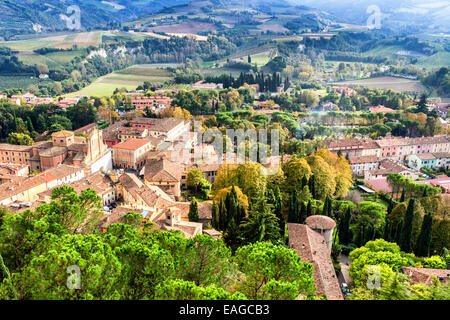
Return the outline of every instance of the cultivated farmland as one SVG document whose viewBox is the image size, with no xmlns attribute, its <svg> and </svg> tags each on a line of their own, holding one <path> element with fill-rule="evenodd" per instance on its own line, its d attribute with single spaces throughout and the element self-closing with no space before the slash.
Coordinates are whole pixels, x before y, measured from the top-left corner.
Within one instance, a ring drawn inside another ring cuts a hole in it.
<svg viewBox="0 0 450 320">
<path fill-rule="evenodd" d="M 159 68 L 162 68 L 175 65 L 167 64 L 147 64 L 145 65 L 135 65 L 125 69 L 111 73 L 100 78 L 88 86 L 80 90 L 80 91 L 69 94 L 66 96 L 87 95 L 87 96 L 96 95 L 102 96 L 112 94 L 116 88 L 125 88 L 128 90 L 134 90 L 137 86 L 141 85 L 146 81 L 157 84 L 161 84 L 173 79 L 173 75 L 169 71 Z"/>
<path fill-rule="evenodd" d="M 343 85 L 356 85 L 374 88 L 385 89 L 391 89 L 395 91 L 404 92 L 423 92 L 426 90 L 424 86 L 419 81 L 402 78 L 392 77 L 384 76 L 386 77 L 379 77 L 357 80 L 338 82 L 334 84 Z"/>
</svg>

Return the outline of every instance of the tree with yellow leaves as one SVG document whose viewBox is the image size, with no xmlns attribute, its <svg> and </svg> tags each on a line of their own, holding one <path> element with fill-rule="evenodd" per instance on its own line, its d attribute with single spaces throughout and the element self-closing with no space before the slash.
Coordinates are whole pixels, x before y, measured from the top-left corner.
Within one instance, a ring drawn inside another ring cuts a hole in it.
<svg viewBox="0 0 450 320">
<path fill-rule="evenodd" d="M 283 164 L 282 169 L 284 173 L 284 178 L 285 176 L 283 187 L 282 185 L 283 192 L 290 194 L 295 190 L 302 190 L 302 180 L 305 175 L 308 180 L 311 175 L 312 171 L 308 163 L 305 158 L 294 158 L 296 157 L 290 159 L 290 160 Z"/>
<path fill-rule="evenodd" d="M 344 196 L 353 184 L 351 168 L 347 160 L 342 156 L 338 156 L 330 151 L 326 149 L 319 149 L 314 155 L 320 156 L 324 160 L 328 163 L 335 173 L 335 178 L 336 184 L 334 196 L 337 197 Z"/>
<path fill-rule="evenodd" d="M 312 155 L 306 158 L 309 165 L 311 171 L 314 176 L 315 180 L 315 190 L 316 198 L 320 200 L 324 200 L 327 195 L 331 197 L 333 196 L 336 190 L 336 174 L 335 169 L 331 166 L 321 157 L 317 155 Z"/>
</svg>

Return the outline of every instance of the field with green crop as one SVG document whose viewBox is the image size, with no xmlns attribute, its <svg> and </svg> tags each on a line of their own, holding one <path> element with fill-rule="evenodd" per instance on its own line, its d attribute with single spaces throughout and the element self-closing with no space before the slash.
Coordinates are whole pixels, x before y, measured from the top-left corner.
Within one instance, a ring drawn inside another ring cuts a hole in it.
<svg viewBox="0 0 450 320">
<path fill-rule="evenodd" d="M 444 66 L 450 66 L 450 52 L 439 52 L 435 54 L 428 57 L 423 57 L 419 58 L 417 63 L 415 64 L 418 66 L 423 67 L 427 69 L 433 69 L 438 68 Z"/>
<path fill-rule="evenodd" d="M 173 79 L 173 75 L 169 71 L 158 68 L 162 68 L 175 65 L 169 64 L 149 64 L 145 65 L 135 65 L 125 69 L 111 73 L 100 78 L 88 86 L 79 91 L 66 95 L 68 96 L 85 95 L 89 96 L 96 95 L 102 96 L 112 94 L 116 88 L 125 88 L 128 90 L 133 90 L 140 85 L 141 85 L 146 81 L 157 84 L 161 84 Z"/>
<path fill-rule="evenodd" d="M 391 89 L 395 91 L 404 92 L 423 92 L 427 89 L 420 83 L 420 81 L 401 78 L 384 76 L 385 77 L 377 77 L 365 79 L 339 82 L 333 83 L 339 85 L 355 85 L 383 89 Z"/>
<path fill-rule="evenodd" d="M 27 88 L 31 85 L 36 85 L 40 83 L 47 82 L 50 80 L 42 80 L 33 76 L 17 76 L 7 75 L 9 76 L 0 75 L 0 90 L 4 89 L 19 88 Z"/>
</svg>

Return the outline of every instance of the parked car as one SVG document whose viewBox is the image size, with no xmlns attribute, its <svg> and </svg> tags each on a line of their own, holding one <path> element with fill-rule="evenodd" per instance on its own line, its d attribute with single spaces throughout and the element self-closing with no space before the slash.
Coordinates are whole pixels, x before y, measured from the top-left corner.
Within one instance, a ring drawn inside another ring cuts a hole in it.
<svg viewBox="0 0 450 320">
<path fill-rule="evenodd" d="M 346 296 L 350 296 L 351 294 L 349 289 L 346 283 L 342 283 L 341 286 L 342 293 Z"/>
</svg>

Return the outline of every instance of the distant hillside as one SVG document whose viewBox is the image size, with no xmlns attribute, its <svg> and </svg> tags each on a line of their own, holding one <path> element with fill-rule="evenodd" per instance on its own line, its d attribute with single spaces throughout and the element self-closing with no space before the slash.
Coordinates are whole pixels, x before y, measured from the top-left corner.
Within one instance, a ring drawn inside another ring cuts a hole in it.
<svg viewBox="0 0 450 320">
<path fill-rule="evenodd" d="M 323 31 L 326 27 L 334 24 L 334 17 L 323 11 L 299 5 L 293 5 L 285 0 L 268 1 L 264 0 L 241 1 L 235 0 L 209 0 L 205 1 L 197 0 L 188 3 L 167 7 L 147 15 L 143 16 L 136 20 L 124 24 L 139 31 L 173 33 L 194 33 L 198 34 L 207 33 L 211 31 L 240 29 L 247 32 L 260 33 L 264 32 L 279 33 L 291 32 L 298 33 Z M 192 23 L 198 23 L 198 28 L 193 27 Z"/>
<path fill-rule="evenodd" d="M 141 15 L 148 14 L 169 6 L 187 3 L 187 0 L 25 0 L 21 1 L 11 0 L 0 0 L 0 38 L 9 39 L 14 35 L 32 33 L 42 31 L 58 31 L 63 30 L 67 27 L 65 21 L 61 18 L 61 14 L 70 17 L 74 14 L 66 11 L 71 5 L 77 5 L 80 9 L 81 27 L 85 29 L 100 25 L 112 24 L 136 19 Z"/>
<path fill-rule="evenodd" d="M 393 30 L 404 32 L 409 29 L 410 31 L 423 30 L 431 30 L 448 32 L 450 25 L 450 1 L 412 0 L 338 0 L 288 0 L 292 4 L 301 4 L 327 11 L 339 18 L 338 22 L 343 22 L 355 24 L 365 24 L 369 16 L 375 12 L 368 10 L 372 6 L 376 6 L 380 9 L 381 15 L 381 23 L 383 27 L 387 27 Z"/>
</svg>

